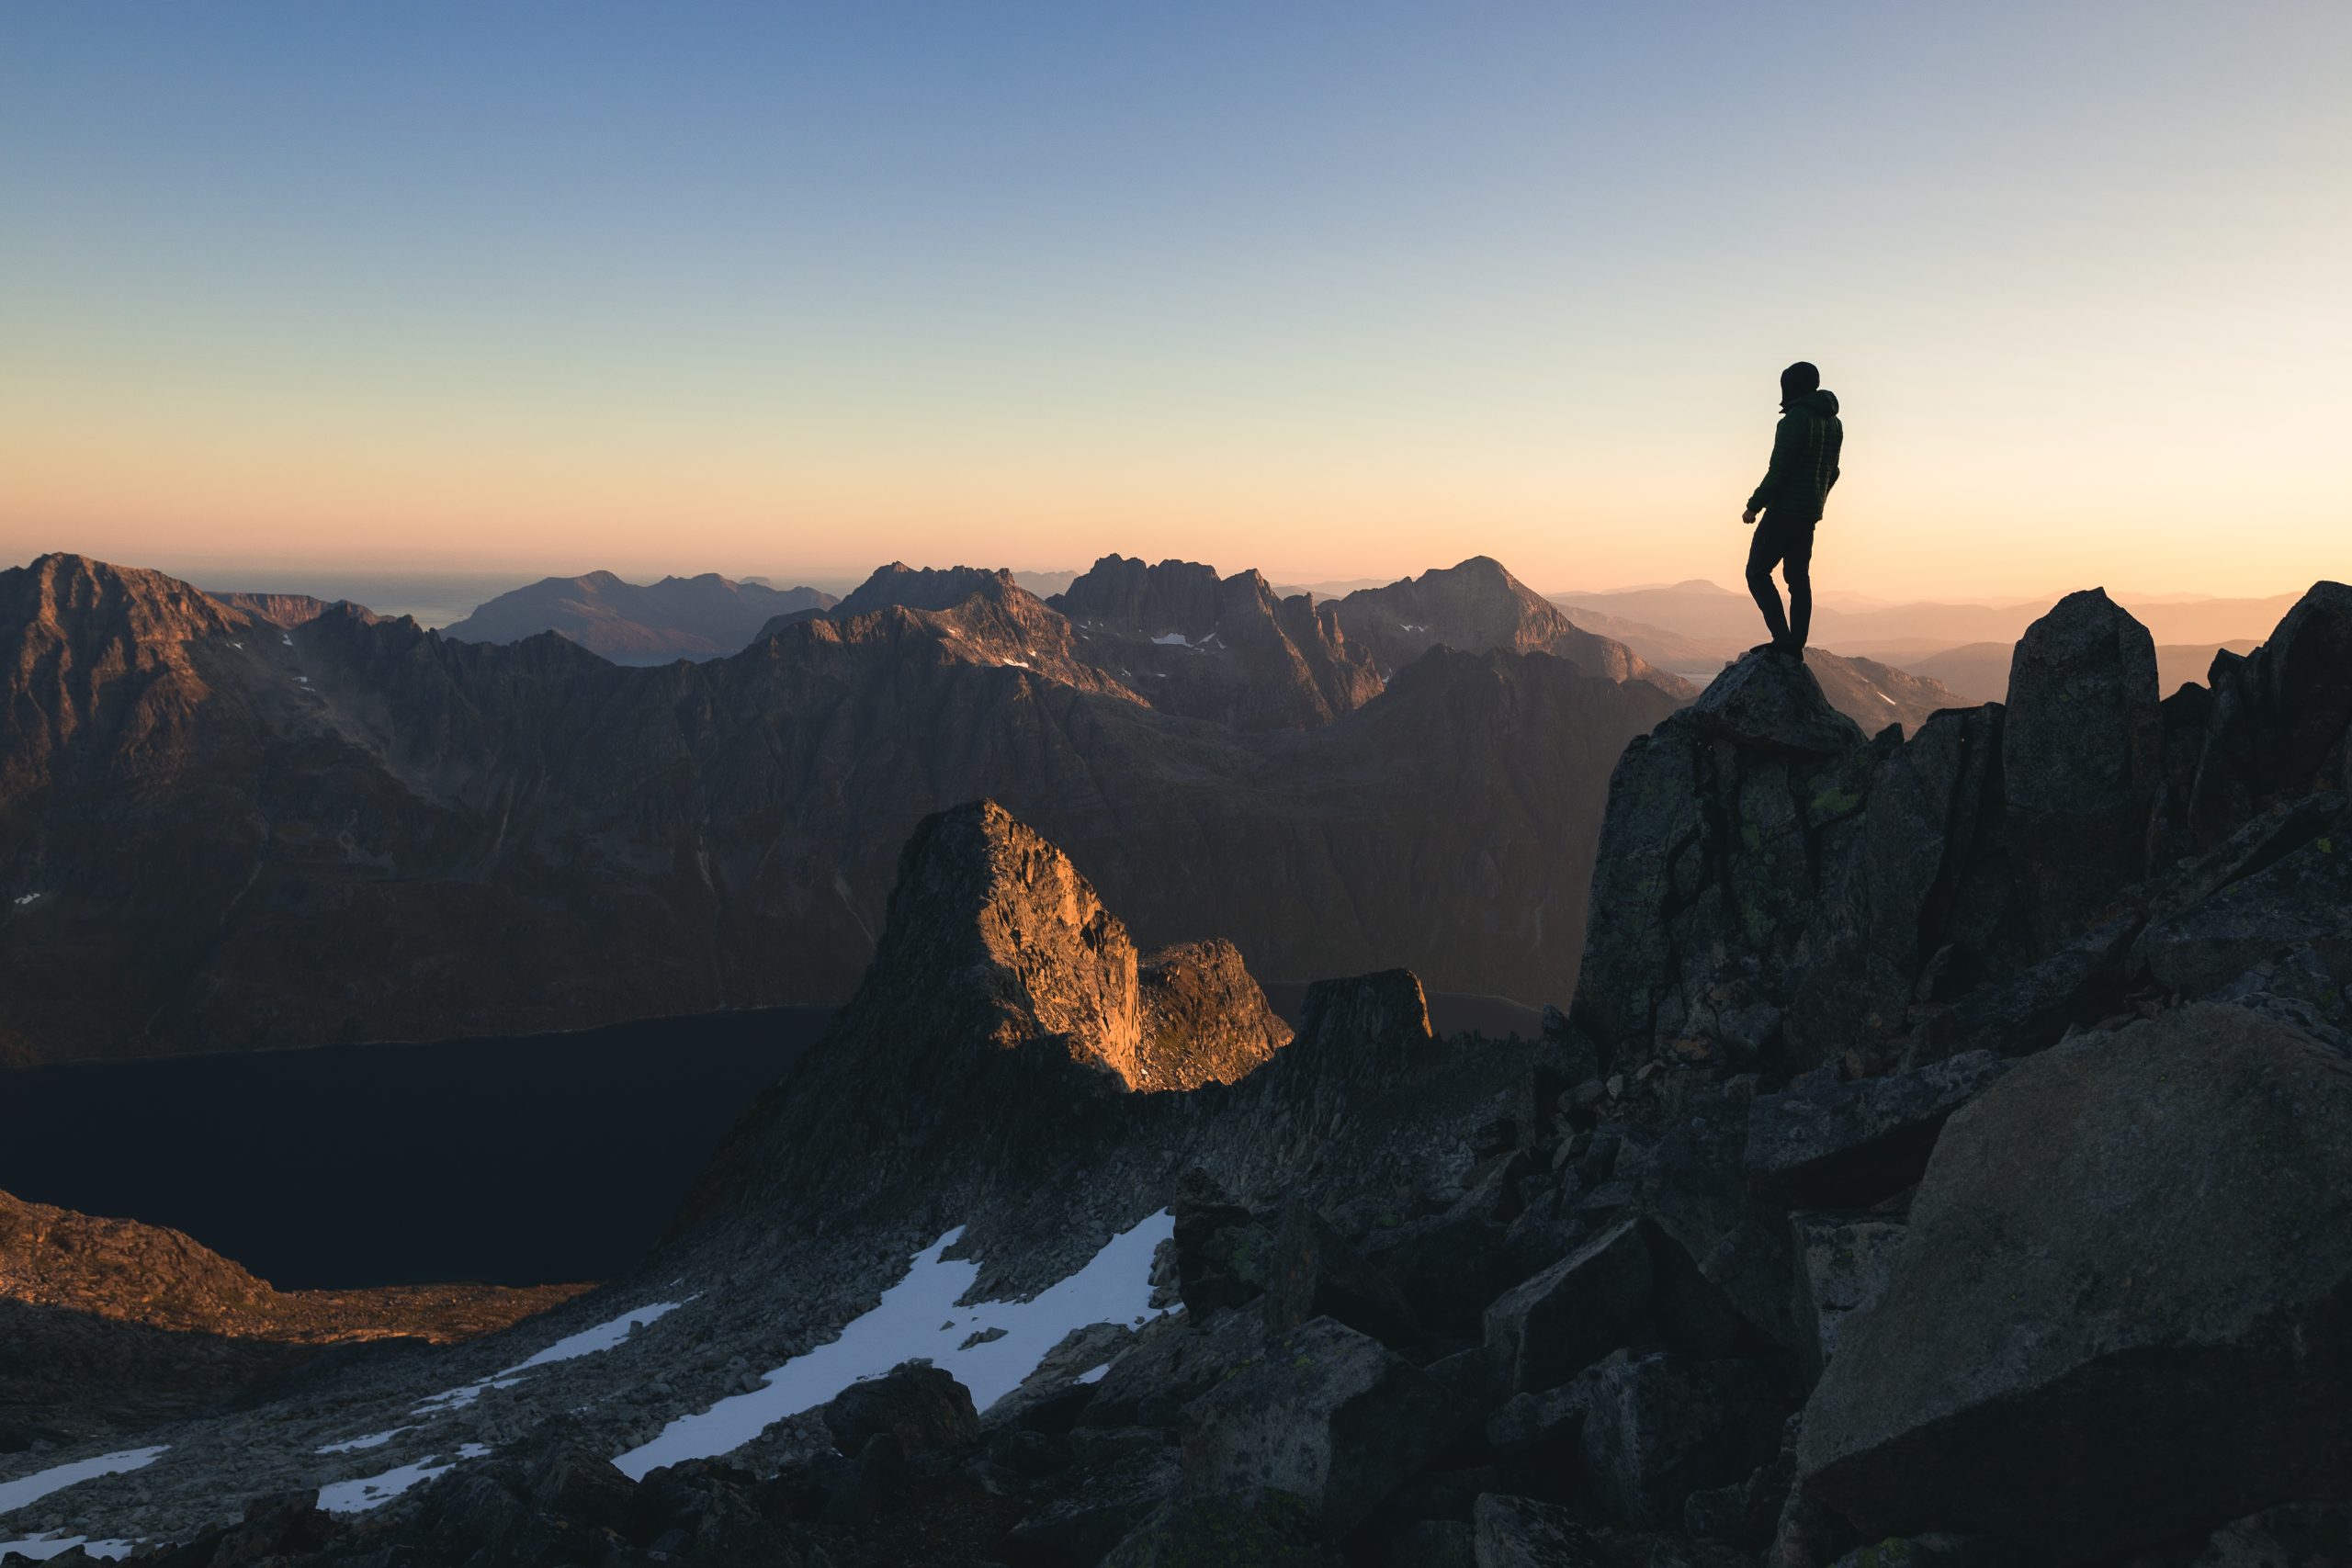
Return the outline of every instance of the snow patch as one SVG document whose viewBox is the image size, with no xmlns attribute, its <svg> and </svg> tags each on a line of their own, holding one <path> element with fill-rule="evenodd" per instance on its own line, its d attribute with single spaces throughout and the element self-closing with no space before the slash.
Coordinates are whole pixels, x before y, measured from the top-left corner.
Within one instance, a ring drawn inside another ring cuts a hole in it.
<svg viewBox="0 0 2352 1568">
<path fill-rule="evenodd" d="M 625 1342 L 637 1328 L 652 1324 L 685 1303 L 680 1301 L 656 1303 L 636 1308 L 613 1319 L 568 1336 L 497 1375 L 503 1377 L 533 1368 L 606 1351 Z"/>
<path fill-rule="evenodd" d="M 1091 1384 L 1100 1382 L 1109 1371 L 1111 1363 L 1106 1361 L 1080 1373 L 1071 1381 L 1076 1384 Z"/>
<path fill-rule="evenodd" d="M 371 1476 L 329 1483 L 320 1488 L 317 1506 L 325 1511 L 352 1513 L 372 1510 L 417 1484 L 449 1471 L 460 1461 L 486 1456 L 492 1450 L 485 1445 L 471 1442 L 461 1445 L 452 1461 L 436 1463 L 436 1455 Z"/>
<path fill-rule="evenodd" d="M 1004 659 L 1000 661 L 1002 666 L 1017 668 L 1027 670 L 1033 667 L 1025 660 L 1014 659 Z"/>
<path fill-rule="evenodd" d="M 433 1395 L 412 1408 L 411 1414 L 435 1414 L 465 1408 L 474 1403 L 485 1390 L 493 1388 L 502 1389 L 513 1387 L 524 1381 L 521 1377 L 493 1377 Z"/>
<path fill-rule="evenodd" d="M 1894 699 L 1882 692 L 1878 692 L 1874 690 L 1874 694 L 1878 695 L 1882 701 L 1890 705 L 1899 705 Z"/>
<path fill-rule="evenodd" d="M 13 1554 L 35 1561 L 47 1561 L 78 1546 L 88 1557 L 113 1560 L 127 1556 L 135 1543 L 125 1540 L 91 1540 L 80 1535 L 61 1537 L 50 1531 L 39 1536 L 12 1541 L 0 1541 L 0 1561 Z"/>
<path fill-rule="evenodd" d="M 39 892 L 33 892 L 19 896 L 13 899 L 14 905 L 19 908 L 28 906 L 43 896 Z"/>
<path fill-rule="evenodd" d="M 1153 637 L 1150 640 L 1155 644 L 1162 646 L 1189 647 L 1190 643 L 1185 635 L 1178 632 L 1172 632 L 1168 634 Z"/>
<path fill-rule="evenodd" d="M 1150 1304 L 1152 1258 L 1159 1244 L 1172 1235 L 1172 1213 L 1164 1210 L 1114 1237 L 1080 1270 L 1025 1302 L 986 1302 L 967 1306 L 956 1304 L 979 1274 L 978 1261 L 944 1259 L 943 1254 L 963 1235 L 963 1226 L 951 1230 L 911 1259 L 907 1274 L 836 1338 L 765 1373 L 763 1388 L 721 1399 L 706 1411 L 674 1418 L 653 1440 L 616 1457 L 616 1466 L 636 1480 L 664 1465 L 725 1454 L 742 1446 L 775 1422 L 825 1404 L 854 1382 L 880 1375 L 910 1359 L 924 1359 L 962 1382 L 981 1411 L 1015 1389 L 1072 1330 L 1100 1323 L 1142 1324 L 1163 1312 Z M 1000 1337 L 980 1340 L 977 1334 L 1001 1328 Z"/>
<path fill-rule="evenodd" d="M 526 1380 L 520 1375 L 531 1369 L 607 1351 L 626 1342 L 637 1329 L 659 1320 L 696 1297 L 688 1295 L 684 1301 L 660 1302 L 635 1308 L 614 1318 L 563 1337 L 524 1360 L 474 1382 L 437 1393 L 412 1407 L 412 1415 L 439 1414 L 469 1406 L 487 1390 L 510 1388 Z"/>
<path fill-rule="evenodd" d="M 0 1483 L 0 1515 L 6 1514 L 51 1494 L 86 1480 L 143 1468 L 167 1450 L 168 1445 L 113 1452 L 62 1464 Z"/>
<path fill-rule="evenodd" d="M 383 1431 L 321 1446 L 312 1451 L 323 1455 L 367 1450 L 384 1446 L 400 1434 L 413 1429 L 412 1426 L 404 1425 Z"/>
</svg>

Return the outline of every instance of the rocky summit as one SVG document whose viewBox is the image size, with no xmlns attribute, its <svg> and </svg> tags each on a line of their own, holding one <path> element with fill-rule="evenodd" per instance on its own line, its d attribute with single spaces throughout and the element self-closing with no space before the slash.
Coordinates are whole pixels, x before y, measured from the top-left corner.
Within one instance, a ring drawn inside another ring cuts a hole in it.
<svg viewBox="0 0 2352 1568">
<path fill-rule="evenodd" d="M 903 842 L 870 966 L 826 1038 L 736 1127 L 660 1251 L 598 1292 L 464 1346 L 374 1346 L 121 1437 L 0 1460 L 0 1523 L 43 1549 L 76 1535 L 194 1568 L 251 1563 L 1396 1564 L 1871 1568 L 1890 1564 L 2335 1564 L 2352 1543 L 2352 836 L 2350 595 L 2322 584 L 2217 684 L 2157 698 L 2143 633 L 2099 593 L 2063 600 L 2020 643 L 2009 700 L 1865 737 L 1794 660 L 1746 659 L 1625 749 L 1611 782 L 1575 1003 L 1528 1040 L 1434 1032 L 1419 978 L 1394 966 L 1315 983 L 1285 1031 L 1237 947 L 1140 943 L 1110 886 L 1018 807 L 977 798 L 921 818 Z M 1480 655 L 1430 652 L 1412 671 L 1486 671 Z"/>
</svg>

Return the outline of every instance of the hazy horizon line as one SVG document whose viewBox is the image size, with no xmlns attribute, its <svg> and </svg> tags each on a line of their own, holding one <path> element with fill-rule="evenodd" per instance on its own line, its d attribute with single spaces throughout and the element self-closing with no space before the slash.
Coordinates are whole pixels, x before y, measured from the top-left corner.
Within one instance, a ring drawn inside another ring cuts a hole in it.
<svg viewBox="0 0 2352 1568">
<path fill-rule="evenodd" d="M 894 560 L 920 570 L 965 567 L 1044 577 L 1083 574 L 1092 564 L 1013 565 L 974 558 L 919 562 L 894 557 L 863 568 L 757 568 L 588 565 L 571 571 L 519 564 L 376 558 L 286 562 L 232 555 L 182 558 L 166 564 L 60 547 L 10 555 L 5 564 L 22 567 L 48 553 L 74 554 L 116 565 L 156 570 L 211 592 L 305 592 L 282 581 L 309 576 L 389 580 L 401 578 L 475 582 L 511 579 L 513 589 L 606 572 L 632 585 L 715 574 L 736 582 L 760 578 L 779 588 L 854 586 Z M 2256 593 L 2212 593 L 2196 590 L 2085 582 L 2066 586 L 1965 590 L 1948 594 L 1920 594 L 1815 576 L 1815 593 L 1872 599 L 1891 607 L 1911 604 L 1952 605 L 2012 604 L 2055 599 L 2088 588 L 2100 588 L 2117 599 L 2147 602 L 2257 601 L 2301 595 L 2313 585 L 2308 582 Z M 1657 592 L 1701 582 L 1736 596 L 1741 591 L 1736 573 L 1629 581 L 1539 584 L 1521 575 L 1505 557 L 1490 555 L 1522 583 L 1544 597 Z M 1255 569 L 1274 585 L 1319 591 L 1328 587 L 1381 586 L 1444 570 L 1488 552 L 1476 552 L 1398 573 Z M 1222 578 L 1254 569 L 1201 562 L 1191 557 L 1161 556 L 1153 564 L 1174 560 L 1210 565 Z M 238 572 L 254 580 L 242 586 L 224 581 Z"/>
</svg>

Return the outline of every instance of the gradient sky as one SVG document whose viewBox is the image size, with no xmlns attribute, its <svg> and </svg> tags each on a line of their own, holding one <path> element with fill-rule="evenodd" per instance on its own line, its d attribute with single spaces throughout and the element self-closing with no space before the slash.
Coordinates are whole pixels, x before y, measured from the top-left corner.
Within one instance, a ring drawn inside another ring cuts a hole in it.
<svg viewBox="0 0 2352 1568">
<path fill-rule="evenodd" d="M 0 7 L 0 561 L 61 547 L 178 570 L 221 563 L 842 574 L 886 558 L 1065 568 L 1114 549 L 1305 578 L 1389 576 L 1487 551 L 1546 590 L 1738 574 L 1741 502 L 1762 470 L 1781 364 L 1810 356 L 1847 403 L 1848 468 L 1820 544 L 1824 583 L 1891 594 L 2027 593 L 2080 585 L 2267 594 L 2352 573 L 2351 6 L 2307 5 L 1100 5 L 211 4 L 17 3 Z"/>
</svg>

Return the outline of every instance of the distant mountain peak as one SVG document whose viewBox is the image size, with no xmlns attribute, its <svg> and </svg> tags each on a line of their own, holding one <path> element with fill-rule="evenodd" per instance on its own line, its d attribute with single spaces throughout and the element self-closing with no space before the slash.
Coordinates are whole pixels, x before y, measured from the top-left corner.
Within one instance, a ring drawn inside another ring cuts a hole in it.
<svg viewBox="0 0 2352 1568">
<path fill-rule="evenodd" d="M 888 606 L 931 611 L 947 610 L 978 593 L 1001 599 L 1011 595 L 1035 598 L 1018 586 L 1009 570 L 957 566 L 942 569 L 914 568 L 895 560 L 875 570 L 861 585 L 831 608 L 836 617 L 846 618 Z"/>
<path fill-rule="evenodd" d="M 39 622 L 55 627 L 71 621 L 80 634 L 98 633 L 129 636 L 152 643 L 184 641 L 250 626 L 252 618 L 184 581 L 158 571 L 120 566 L 75 553 L 51 552 L 40 557 L 27 566 L 0 571 L 0 629 Z"/>
<path fill-rule="evenodd" d="M 551 577 L 496 597 L 443 630 L 442 636 L 461 642 L 513 643 L 550 630 L 614 662 L 645 664 L 720 657 L 746 647 L 779 616 L 831 605 L 831 596 L 805 586 L 784 591 L 709 572 L 688 578 L 671 575 L 649 584 L 634 584 L 601 569 L 571 578 Z"/>
</svg>

